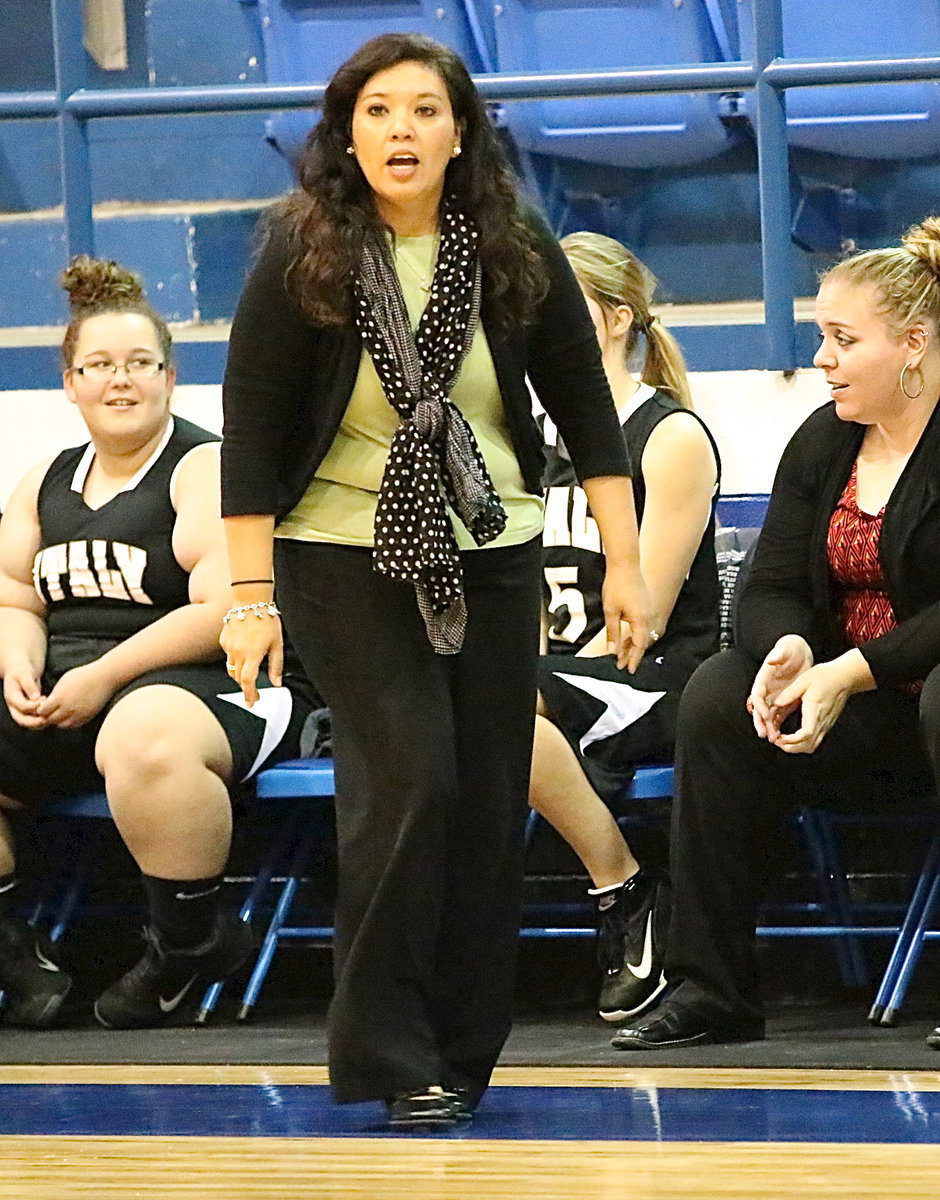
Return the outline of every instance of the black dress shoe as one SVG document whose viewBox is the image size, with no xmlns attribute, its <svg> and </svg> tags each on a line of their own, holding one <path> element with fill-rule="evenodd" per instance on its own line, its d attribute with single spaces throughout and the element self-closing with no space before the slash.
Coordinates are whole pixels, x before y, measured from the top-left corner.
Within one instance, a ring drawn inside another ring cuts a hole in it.
<svg viewBox="0 0 940 1200">
<path fill-rule="evenodd" d="M 611 1045 L 618 1050 L 650 1050 L 676 1048 L 713 1043 L 759 1040 L 764 1036 L 763 1023 L 755 1021 L 735 1024 L 727 1023 L 719 1024 L 689 1009 L 676 1005 L 663 1005 L 633 1025 L 621 1029 L 611 1040 Z"/>
<path fill-rule="evenodd" d="M 461 1087 L 444 1087 L 443 1094 L 450 1103 L 455 1120 L 460 1121 L 468 1121 L 472 1119 L 478 1101 L 473 1099 L 469 1088 Z"/>
<path fill-rule="evenodd" d="M 396 1095 L 386 1102 L 389 1128 L 404 1130 L 423 1130 L 452 1128 L 459 1119 L 456 1110 L 454 1093 L 446 1092 L 437 1086 Z"/>
<path fill-rule="evenodd" d="M 940 1050 L 940 1027 L 936 1027 L 926 1038 L 926 1043 L 929 1048 L 937 1050 Z"/>
</svg>

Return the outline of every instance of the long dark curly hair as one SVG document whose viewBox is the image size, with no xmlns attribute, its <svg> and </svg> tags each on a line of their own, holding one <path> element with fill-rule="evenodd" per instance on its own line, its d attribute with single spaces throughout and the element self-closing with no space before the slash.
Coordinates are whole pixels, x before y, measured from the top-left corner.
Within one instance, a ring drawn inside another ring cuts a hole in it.
<svg viewBox="0 0 940 1200">
<path fill-rule="evenodd" d="M 538 252 L 535 235 L 520 215 L 515 179 L 490 123 L 482 101 L 462 60 L 450 49 L 422 35 L 389 33 L 368 40 L 337 70 L 327 88 L 322 117 L 309 136 L 298 163 L 299 187 L 273 206 L 270 221 L 286 219 L 290 246 L 288 285 L 308 317 L 318 325 L 343 325 L 353 316 L 352 286 L 366 230 L 383 229 L 368 183 L 354 158 L 347 154 L 356 99 L 370 77 L 404 62 L 416 62 L 436 72 L 445 84 L 461 138 L 462 155 L 448 162 L 444 191 L 454 195 L 462 211 L 474 220 L 480 233 L 479 251 L 484 281 L 484 310 L 497 330 L 528 324 L 547 289 L 547 273 Z"/>
</svg>

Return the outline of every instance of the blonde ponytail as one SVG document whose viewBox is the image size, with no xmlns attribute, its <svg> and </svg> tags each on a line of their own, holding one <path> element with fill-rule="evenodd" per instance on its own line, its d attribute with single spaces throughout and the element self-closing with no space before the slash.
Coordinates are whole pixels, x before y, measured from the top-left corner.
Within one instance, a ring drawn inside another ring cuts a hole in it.
<svg viewBox="0 0 940 1200">
<path fill-rule="evenodd" d="M 673 336 L 649 310 L 658 283 L 651 271 L 622 244 L 606 236 L 584 231 L 570 234 L 561 239 L 560 244 L 582 288 L 599 306 L 605 315 L 623 304 L 633 312 L 633 321 L 626 340 L 625 355 L 628 362 L 632 359 L 640 333 L 645 337 L 645 356 L 641 375 L 643 382 L 670 394 L 685 407 L 692 408 L 689 385 L 681 349 Z"/>
<path fill-rule="evenodd" d="M 685 362 L 678 342 L 658 318 L 653 317 L 645 329 L 646 351 L 642 373 L 643 382 L 669 393 L 686 408 L 693 408 Z"/>
</svg>

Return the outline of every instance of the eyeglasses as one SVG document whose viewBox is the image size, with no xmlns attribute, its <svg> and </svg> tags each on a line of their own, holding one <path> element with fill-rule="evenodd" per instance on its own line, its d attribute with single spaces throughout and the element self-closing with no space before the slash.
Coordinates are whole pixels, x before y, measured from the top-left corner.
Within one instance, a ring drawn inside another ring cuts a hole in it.
<svg viewBox="0 0 940 1200">
<path fill-rule="evenodd" d="M 124 369 L 128 377 L 138 379 L 147 379 L 156 377 L 165 367 L 164 362 L 142 357 L 129 359 L 123 364 L 116 363 L 106 360 L 93 362 L 72 368 L 73 371 L 91 380 L 100 382 L 116 376 L 119 369 Z"/>
</svg>

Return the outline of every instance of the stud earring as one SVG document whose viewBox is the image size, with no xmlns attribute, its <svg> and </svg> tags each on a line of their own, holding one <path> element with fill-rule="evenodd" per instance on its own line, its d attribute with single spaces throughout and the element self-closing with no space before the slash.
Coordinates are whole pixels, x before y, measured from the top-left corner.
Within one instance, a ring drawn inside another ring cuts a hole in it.
<svg viewBox="0 0 940 1200">
<path fill-rule="evenodd" d="M 349 155 L 355 155 L 355 147 L 351 144 L 346 147 L 346 153 Z"/>
<path fill-rule="evenodd" d="M 454 146 L 452 152 L 451 157 L 454 158 L 458 157 L 461 153 L 462 149 L 459 143 Z"/>
</svg>

